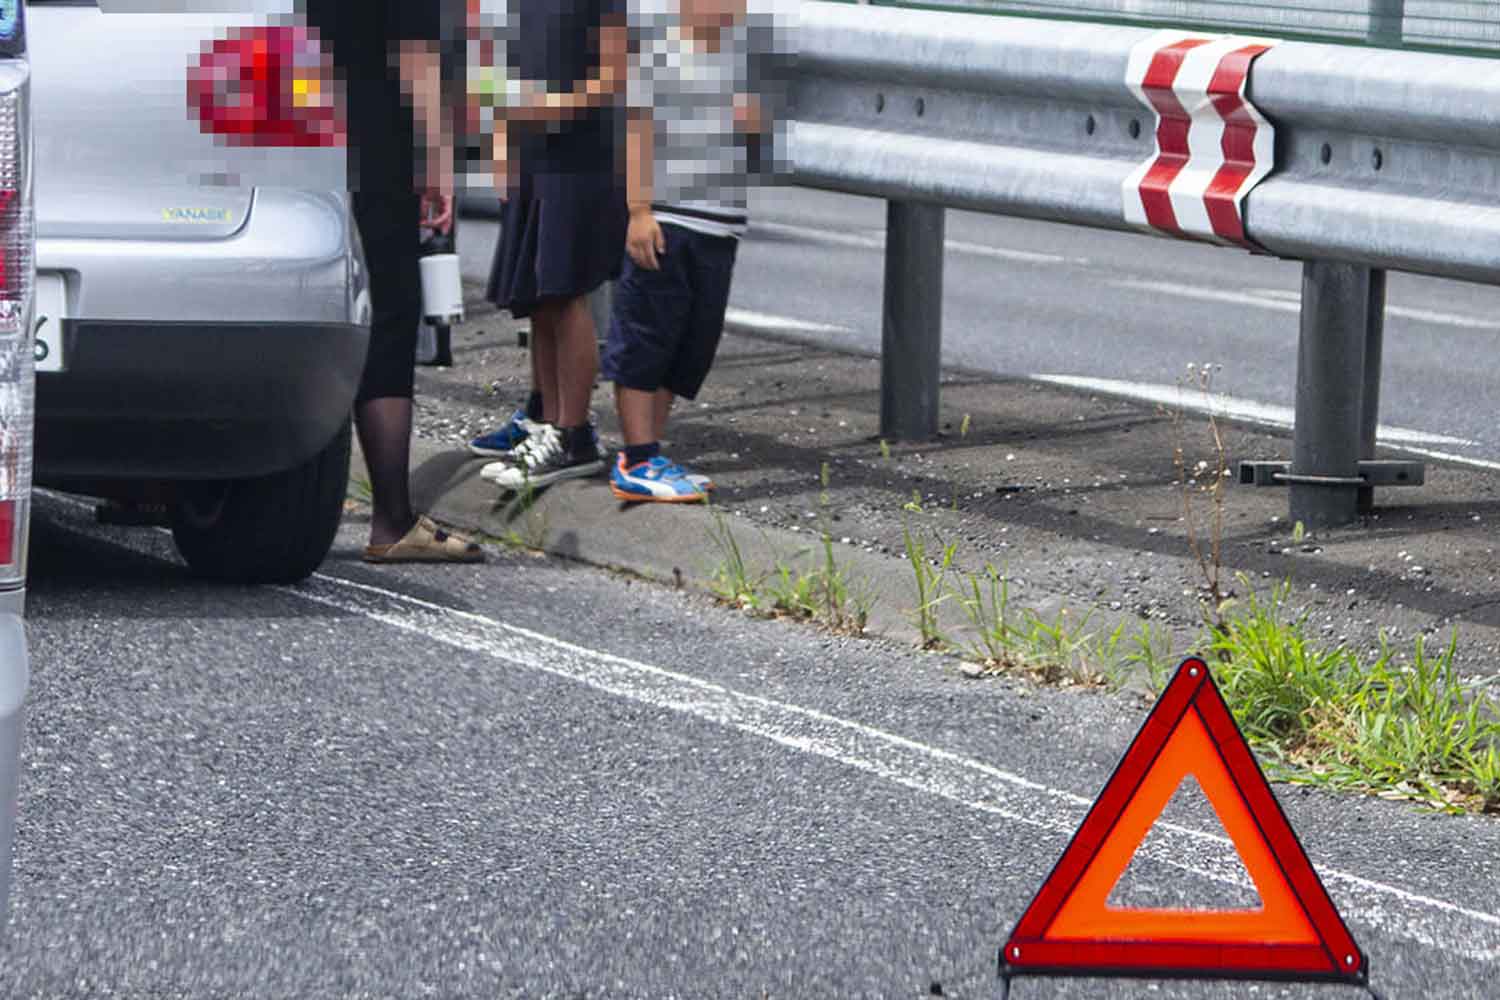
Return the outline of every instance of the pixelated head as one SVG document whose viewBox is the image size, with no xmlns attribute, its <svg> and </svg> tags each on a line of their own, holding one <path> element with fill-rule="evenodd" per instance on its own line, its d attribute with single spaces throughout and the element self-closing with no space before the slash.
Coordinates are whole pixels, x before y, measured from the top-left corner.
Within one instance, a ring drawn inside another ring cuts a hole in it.
<svg viewBox="0 0 1500 1000">
<path fill-rule="evenodd" d="M 732 26 L 744 18 L 746 11 L 746 0 L 679 0 L 679 7 L 683 21 L 689 26 L 704 29 L 721 29 Z"/>
</svg>

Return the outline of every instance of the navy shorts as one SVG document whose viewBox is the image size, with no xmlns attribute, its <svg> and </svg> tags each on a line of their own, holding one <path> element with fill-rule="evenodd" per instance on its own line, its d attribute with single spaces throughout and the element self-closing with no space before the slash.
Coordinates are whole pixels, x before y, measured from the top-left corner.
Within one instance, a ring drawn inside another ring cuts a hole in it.
<svg viewBox="0 0 1500 1000">
<path fill-rule="evenodd" d="M 653 392 L 664 387 L 680 398 L 695 399 L 710 370 L 721 338 L 738 242 L 737 238 L 712 236 L 669 223 L 661 225 L 667 252 L 658 256 L 660 271 L 641 269 L 626 255 L 622 274 L 613 291 L 610 329 L 601 362 L 602 377 L 627 388 Z"/>
</svg>

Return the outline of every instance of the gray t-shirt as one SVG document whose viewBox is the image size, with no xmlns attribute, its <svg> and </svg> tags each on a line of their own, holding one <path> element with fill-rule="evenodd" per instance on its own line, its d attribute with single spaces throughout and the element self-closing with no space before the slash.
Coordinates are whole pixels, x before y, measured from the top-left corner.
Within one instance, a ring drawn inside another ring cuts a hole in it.
<svg viewBox="0 0 1500 1000">
<path fill-rule="evenodd" d="M 681 30 L 675 0 L 632 0 L 630 11 L 633 47 L 626 99 L 633 109 L 650 110 L 655 124 L 653 199 L 659 219 L 718 236 L 738 235 L 745 230 L 749 165 L 747 138 L 734 127 L 735 95 L 752 93 L 751 61 L 760 32 L 752 14 L 722 31 L 715 51 L 685 37 Z"/>
</svg>

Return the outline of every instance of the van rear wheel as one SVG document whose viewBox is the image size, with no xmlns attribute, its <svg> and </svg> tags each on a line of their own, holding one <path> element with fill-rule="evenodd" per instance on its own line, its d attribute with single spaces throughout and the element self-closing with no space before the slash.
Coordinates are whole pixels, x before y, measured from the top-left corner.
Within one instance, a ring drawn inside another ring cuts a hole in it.
<svg viewBox="0 0 1500 1000">
<path fill-rule="evenodd" d="M 181 483 L 169 513 L 176 548 L 196 575 L 225 582 L 262 584 L 297 582 L 314 572 L 329 552 L 342 516 L 347 487 L 352 428 L 347 420 L 326 448 L 300 466 L 268 476 L 229 481 Z"/>
</svg>

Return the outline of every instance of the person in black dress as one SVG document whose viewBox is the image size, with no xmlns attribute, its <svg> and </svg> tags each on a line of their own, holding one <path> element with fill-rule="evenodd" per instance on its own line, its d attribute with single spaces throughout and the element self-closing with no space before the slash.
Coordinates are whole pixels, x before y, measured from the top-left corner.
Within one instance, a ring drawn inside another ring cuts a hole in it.
<svg viewBox="0 0 1500 1000">
<path fill-rule="evenodd" d="M 597 335 L 587 295 L 620 275 L 628 214 L 617 152 L 622 136 L 618 108 L 625 87 L 628 37 L 623 0 L 513 0 L 511 67 L 527 89 L 520 99 L 498 108 L 512 143 L 511 169 L 488 296 L 498 306 L 532 321 L 533 388 L 540 396 L 540 417 L 508 460 L 487 465 L 480 474 L 503 487 L 540 486 L 559 478 L 595 474 L 604 468 L 588 411 L 598 367 Z"/>
<path fill-rule="evenodd" d="M 409 484 L 416 337 L 422 306 L 419 263 L 420 220 L 444 231 L 452 225 L 453 129 L 441 86 L 440 45 L 452 16 L 444 9 L 450 0 L 302 0 L 302 14 L 332 57 L 344 103 L 353 212 L 366 258 L 372 309 L 370 345 L 355 405 L 355 421 L 374 496 L 367 561 L 479 561 L 484 557 L 478 545 L 444 531 L 412 509 Z"/>
</svg>

